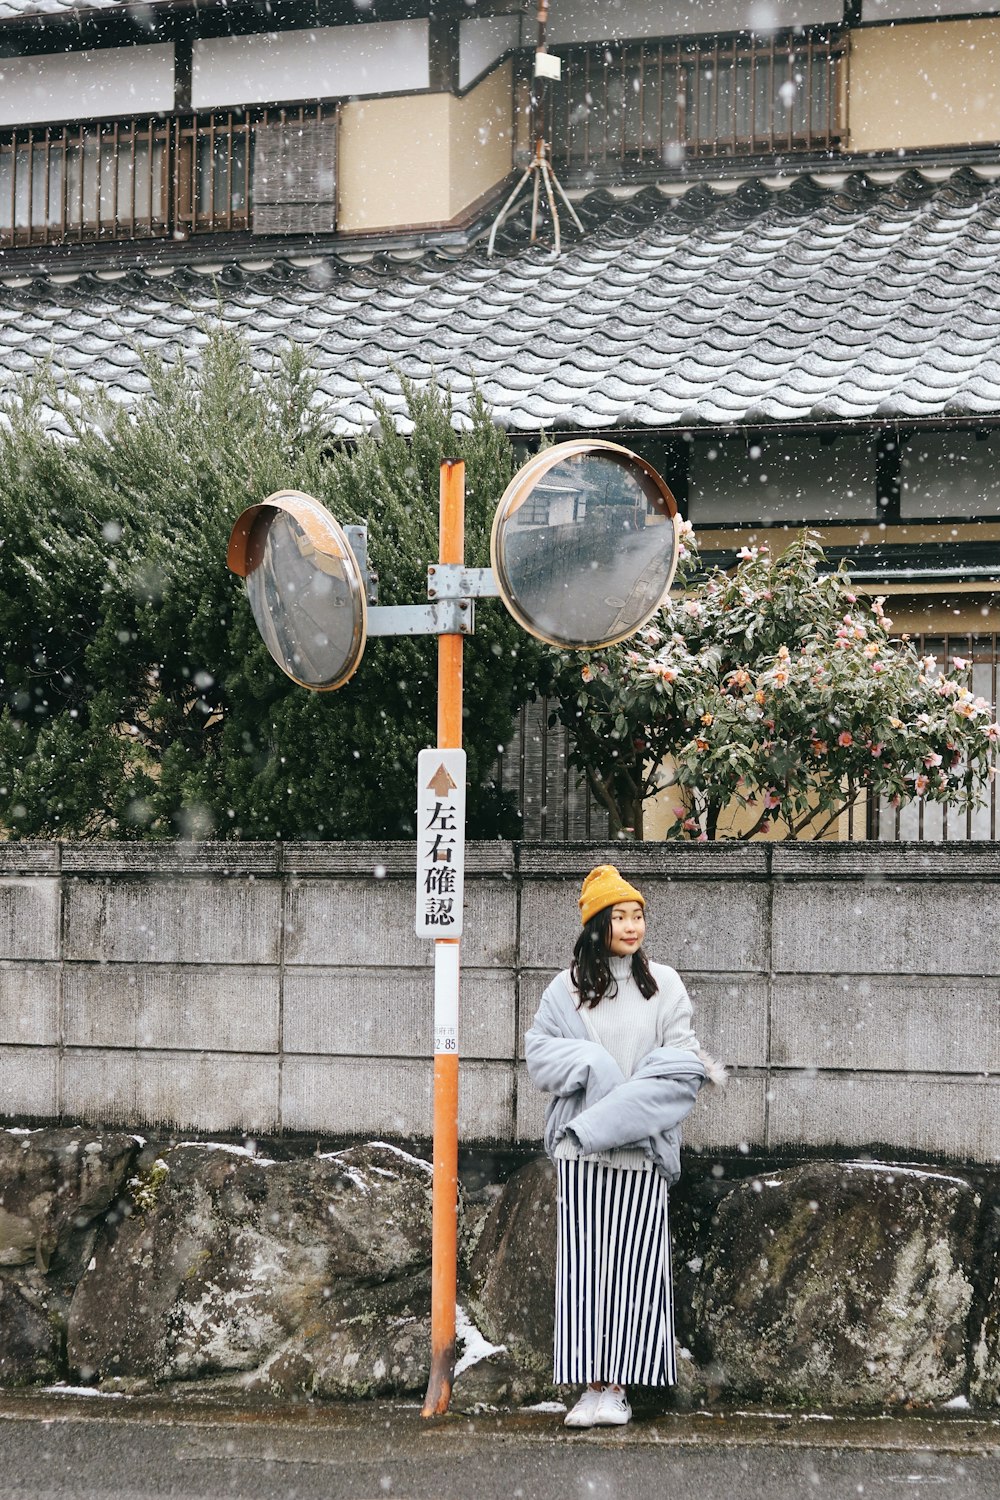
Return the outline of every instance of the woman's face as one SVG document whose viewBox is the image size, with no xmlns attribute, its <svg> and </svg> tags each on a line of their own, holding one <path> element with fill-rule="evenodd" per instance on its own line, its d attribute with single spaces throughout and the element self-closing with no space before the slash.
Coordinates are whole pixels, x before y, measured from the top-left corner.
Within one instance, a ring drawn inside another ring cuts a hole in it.
<svg viewBox="0 0 1000 1500">
<path fill-rule="evenodd" d="M 611 924 L 608 940 L 609 951 L 614 956 L 630 956 L 636 952 L 642 943 L 646 927 L 643 907 L 638 901 L 616 903 L 612 909 Z"/>
</svg>

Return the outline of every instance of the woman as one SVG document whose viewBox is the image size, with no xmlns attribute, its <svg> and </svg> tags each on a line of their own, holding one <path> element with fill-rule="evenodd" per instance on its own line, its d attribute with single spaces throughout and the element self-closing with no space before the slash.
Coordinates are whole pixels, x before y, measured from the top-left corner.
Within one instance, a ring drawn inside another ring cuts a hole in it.
<svg viewBox="0 0 1000 1500">
<path fill-rule="evenodd" d="M 632 1415 L 625 1388 L 630 1382 L 664 1387 L 676 1383 L 667 1188 L 679 1177 L 680 1126 L 704 1081 L 724 1082 L 725 1072 L 702 1053 L 691 1026 L 692 1006 L 682 981 L 673 969 L 649 962 L 644 954 L 645 898 L 612 866 L 597 866 L 584 880 L 579 901 L 583 929 L 575 945 L 572 966 L 548 985 L 526 1040 L 527 1067 L 536 1086 L 551 1095 L 546 1112 L 545 1148 L 557 1166 L 558 1194 L 554 1383 L 587 1385 L 564 1422 L 571 1428 L 625 1424 Z"/>
</svg>

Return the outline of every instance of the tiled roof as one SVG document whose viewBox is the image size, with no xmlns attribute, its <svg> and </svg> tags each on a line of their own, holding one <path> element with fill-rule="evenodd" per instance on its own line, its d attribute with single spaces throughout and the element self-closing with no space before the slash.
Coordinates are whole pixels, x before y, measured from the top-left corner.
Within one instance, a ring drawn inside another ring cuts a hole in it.
<svg viewBox="0 0 1000 1500">
<path fill-rule="evenodd" d="M 966 417 L 1000 414 L 1000 180 L 965 169 L 935 174 L 904 173 L 889 181 L 858 174 L 832 180 L 801 178 L 782 188 L 751 180 L 728 193 L 700 185 L 674 197 L 649 188 L 626 200 L 593 194 L 581 206 L 588 233 L 567 242 L 560 259 L 514 230 L 493 260 L 481 242 L 459 251 L 428 250 L 408 260 L 380 255 L 352 265 L 331 256 L 55 276 L 0 273 L 0 386 L 49 357 L 60 371 L 127 402 L 146 389 L 140 351 L 150 348 L 197 357 L 207 319 L 218 316 L 243 331 L 262 370 L 289 336 L 308 346 L 337 431 L 353 434 L 372 422 L 372 392 L 402 409 L 401 377 L 449 382 L 461 413 L 476 383 L 501 422 L 513 430 L 714 425 L 856 419 Z"/>
<path fill-rule="evenodd" d="M 128 7 L 135 9 L 140 5 L 155 5 L 172 4 L 175 0 L 0 0 L 0 21 L 28 20 L 41 16 L 67 16 L 73 13 L 97 10 L 123 10 Z"/>
</svg>

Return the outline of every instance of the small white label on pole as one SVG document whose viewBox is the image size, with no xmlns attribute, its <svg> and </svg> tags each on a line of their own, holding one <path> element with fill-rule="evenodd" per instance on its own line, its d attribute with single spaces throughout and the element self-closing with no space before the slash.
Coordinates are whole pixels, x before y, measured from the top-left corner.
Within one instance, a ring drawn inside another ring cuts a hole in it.
<svg viewBox="0 0 1000 1500">
<path fill-rule="evenodd" d="M 456 943 L 438 943 L 435 948 L 434 1053 L 456 1055 L 458 1051 L 458 1023 L 460 976 L 460 945 Z"/>
<path fill-rule="evenodd" d="M 463 750 L 425 749 L 418 755 L 417 812 L 416 931 L 418 936 L 437 939 L 459 937 L 463 930 L 466 756 Z"/>
</svg>

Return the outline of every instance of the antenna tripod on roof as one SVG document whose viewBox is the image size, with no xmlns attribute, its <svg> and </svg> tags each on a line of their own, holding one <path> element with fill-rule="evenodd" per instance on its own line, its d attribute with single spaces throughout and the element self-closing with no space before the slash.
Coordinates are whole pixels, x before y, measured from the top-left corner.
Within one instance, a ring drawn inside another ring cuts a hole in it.
<svg viewBox="0 0 1000 1500">
<path fill-rule="evenodd" d="M 556 195 L 561 197 L 573 221 L 582 234 L 584 227 L 552 167 L 547 133 L 549 80 L 558 80 L 561 75 L 561 60 L 548 52 L 546 34 L 549 7 L 548 0 L 539 0 L 538 18 L 538 35 L 534 66 L 535 85 L 532 96 L 532 121 L 535 135 L 534 154 L 532 160 L 499 212 L 491 228 L 487 254 L 492 256 L 498 231 L 530 180 L 532 184 L 531 243 L 537 240 L 541 191 L 543 187 L 552 219 L 554 236 L 554 254 L 559 255 L 561 248 L 561 230 Z"/>
</svg>

